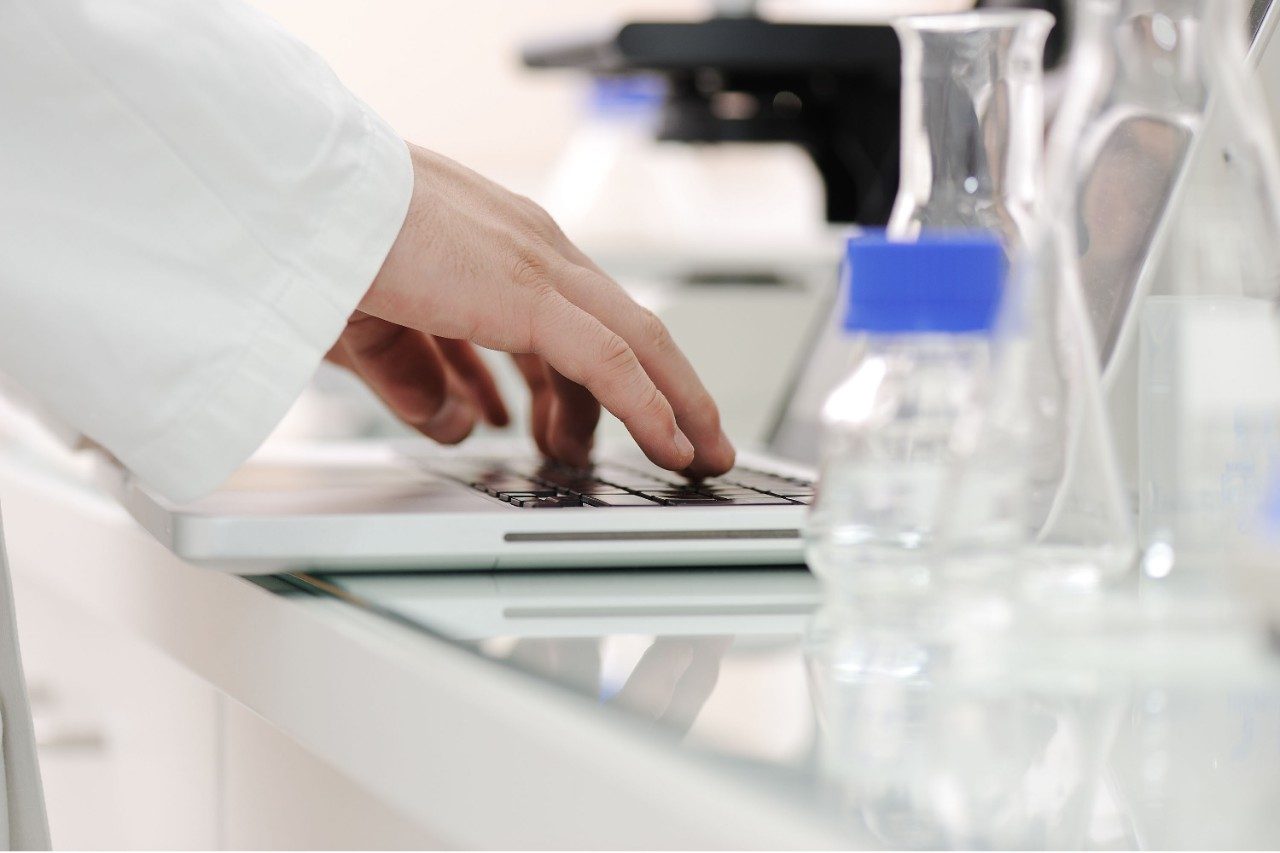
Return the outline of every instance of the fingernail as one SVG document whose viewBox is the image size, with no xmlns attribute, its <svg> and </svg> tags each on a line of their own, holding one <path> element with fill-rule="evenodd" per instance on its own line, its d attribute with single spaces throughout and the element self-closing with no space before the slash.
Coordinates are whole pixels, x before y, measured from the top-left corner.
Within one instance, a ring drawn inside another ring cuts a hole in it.
<svg viewBox="0 0 1280 853">
<path fill-rule="evenodd" d="M 683 458 L 691 458 L 694 454 L 694 448 L 689 440 L 681 430 L 677 429 L 674 435 L 674 444 L 678 454 Z"/>
</svg>

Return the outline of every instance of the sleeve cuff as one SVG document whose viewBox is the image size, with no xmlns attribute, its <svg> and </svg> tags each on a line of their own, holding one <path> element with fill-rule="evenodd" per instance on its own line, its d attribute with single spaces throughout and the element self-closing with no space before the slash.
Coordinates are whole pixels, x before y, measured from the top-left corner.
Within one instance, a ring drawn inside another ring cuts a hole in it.
<svg viewBox="0 0 1280 853">
<path fill-rule="evenodd" d="M 119 458 L 140 480 L 173 502 L 188 502 L 215 489 L 256 450 L 302 392 L 376 276 L 404 222 L 413 188 L 412 167 L 404 140 L 362 103 L 366 145 L 361 165 L 335 194 L 340 200 L 316 234 L 306 263 L 282 271 L 286 280 L 254 320 L 257 325 L 235 366 L 204 392 L 199 401 L 152 440 Z"/>
</svg>

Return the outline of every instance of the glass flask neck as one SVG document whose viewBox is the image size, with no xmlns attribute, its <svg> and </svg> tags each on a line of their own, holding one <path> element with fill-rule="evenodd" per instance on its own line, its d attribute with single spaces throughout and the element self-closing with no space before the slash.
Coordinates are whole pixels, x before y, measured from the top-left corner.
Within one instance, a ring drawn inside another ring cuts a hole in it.
<svg viewBox="0 0 1280 853">
<path fill-rule="evenodd" d="M 905 237 L 922 228 L 979 228 L 996 230 L 1010 247 L 1023 243 L 1039 187 L 1043 129 L 1042 69 L 1044 45 L 1054 20 L 1046 13 L 1027 10 L 907 17 L 895 23 L 903 51 L 903 96 L 901 188 L 889 230 Z"/>
<path fill-rule="evenodd" d="M 1243 67 L 1248 50 L 1247 31 L 1251 0 L 1085 0 L 1078 9 L 1074 38 L 1073 80 L 1077 85 L 1090 78 L 1111 88 L 1112 100 L 1132 103 L 1163 111 L 1203 112 L 1211 90 L 1225 78 L 1234 79 Z"/>
</svg>

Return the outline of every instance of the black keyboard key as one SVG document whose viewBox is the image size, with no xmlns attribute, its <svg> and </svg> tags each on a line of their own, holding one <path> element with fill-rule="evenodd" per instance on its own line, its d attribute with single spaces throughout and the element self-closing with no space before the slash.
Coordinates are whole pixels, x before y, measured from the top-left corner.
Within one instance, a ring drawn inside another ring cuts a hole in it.
<svg viewBox="0 0 1280 853">
<path fill-rule="evenodd" d="M 629 494 L 609 494 L 585 495 L 582 499 L 585 505 L 597 507 L 634 507 L 641 506 L 654 507 L 659 505 L 654 501 L 639 495 L 627 493 Z"/>
<path fill-rule="evenodd" d="M 680 480 L 674 473 L 671 479 L 663 478 L 615 466 L 601 466 L 592 472 L 597 480 L 629 488 L 643 489 L 648 488 L 671 488 L 679 484 Z"/>
<path fill-rule="evenodd" d="M 565 486 L 565 490 L 582 495 L 622 495 L 631 494 L 631 492 L 618 486 L 605 483 L 593 483 L 579 486 Z"/>
<path fill-rule="evenodd" d="M 665 489 L 647 490 L 642 491 L 643 495 L 661 499 L 691 499 L 714 500 L 716 496 L 709 494 L 690 489 Z"/>
<path fill-rule="evenodd" d="M 548 508 L 581 507 L 582 503 L 580 499 L 564 496 L 556 497 L 534 497 L 513 499 L 511 503 L 522 508 Z"/>
<path fill-rule="evenodd" d="M 604 482 L 616 488 L 634 492 L 646 492 L 656 490 L 668 490 L 674 488 L 672 484 L 660 482 L 639 480 L 632 480 L 624 479 L 619 481 L 608 480 Z"/>
<path fill-rule="evenodd" d="M 541 482 L 568 487 L 592 485 L 599 480 L 582 472 L 555 469 L 549 470 L 544 469 L 537 472 L 535 476 Z"/>
<path fill-rule="evenodd" d="M 752 496 L 745 496 L 731 497 L 717 503 L 719 504 L 737 506 L 771 506 L 794 505 L 793 500 L 778 496 L 759 494 Z"/>
<path fill-rule="evenodd" d="M 511 501 L 517 498 L 525 499 L 530 498 L 555 497 L 561 494 L 554 489 L 543 489 L 541 490 L 532 490 L 508 491 L 498 492 L 495 496 L 502 500 Z"/>
<path fill-rule="evenodd" d="M 659 498 L 665 506 L 703 506 L 722 505 L 727 504 L 726 500 L 710 496 L 702 495 L 697 496 L 675 497 L 665 497 Z"/>
</svg>

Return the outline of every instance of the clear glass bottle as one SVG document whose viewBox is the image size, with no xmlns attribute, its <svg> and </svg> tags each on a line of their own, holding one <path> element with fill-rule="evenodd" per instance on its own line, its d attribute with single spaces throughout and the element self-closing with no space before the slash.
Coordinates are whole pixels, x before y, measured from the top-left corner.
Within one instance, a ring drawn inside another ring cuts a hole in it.
<svg viewBox="0 0 1280 853">
<path fill-rule="evenodd" d="M 1247 56 L 1249 0 L 1088 0 L 1081 6 L 1067 98 L 1052 140 L 1051 178 L 1073 209 L 1062 216 L 1073 223 L 1066 249 L 1073 253 L 1104 370 L 1104 385 L 1125 479 L 1137 505 L 1146 574 L 1167 577 L 1175 566 L 1218 561 L 1255 517 L 1280 456 L 1280 344 L 1272 317 L 1280 289 L 1280 169 L 1265 100 L 1252 77 Z"/>
<path fill-rule="evenodd" d="M 923 229 L 989 230 L 1000 235 L 1010 250 L 1025 243 L 1041 186 L 1041 154 L 1043 147 L 1043 53 L 1054 17 L 1039 10 L 983 10 L 959 14 L 908 16 L 895 21 L 903 58 L 901 185 L 887 230 L 897 238 L 914 237 Z"/>
<path fill-rule="evenodd" d="M 863 354 L 846 381 L 835 390 L 824 405 L 821 477 L 808 528 L 808 560 L 835 599 L 864 594 L 918 594 L 949 581 L 986 583 L 1012 566 L 1024 527 L 1020 513 L 1026 501 L 1021 478 L 1026 467 L 1016 439 L 986 429 L 986 409 L 993 379 L 992 332 L 1003 290 L 1005 263 L 1001 244 L 990 235 L 924 237 L 916 242 L 895 242 L 879 236 L 852 238 L 848 244 L 845 328 L 861 337 Z M 971 471 L 964 503 L 951 502 L 952 485 L 960 469 Z"/>
<path fill-rule="evenodd" d="M 912 15 L 894 20 L 902 48 L 901 179 L 887 234 L 896 240 L 911 240 L 925 231 L 985 231 L 997 234 L 1010 255 L 1022 244 L 1039 195 L 1044 126 L 1042 99 L 1042 53 L 1053 18 L 1041 11 L 984 9 L 953 14 Z M 842 285 L 833 298 L 829 325 L 819 337 L 809 371 L 801 379 L 796 399 L 820 402 L 835 388 L 860 356 L 858 342 L 842 334 L 840 308 L 848 300 Z M 816 463 L 808 430 L 787 438 L 788 452 Z"/>
</svg>

